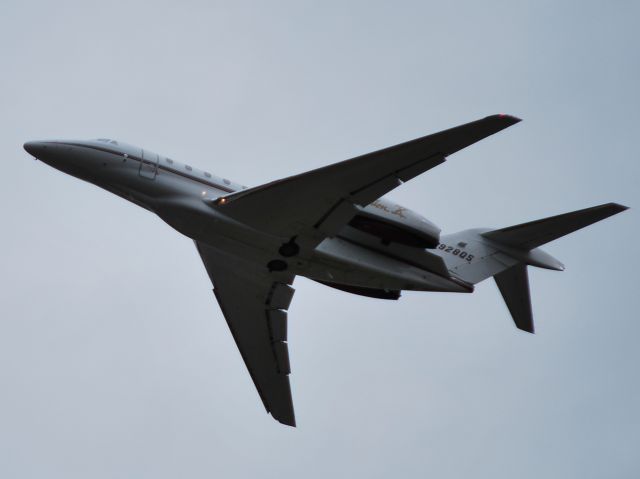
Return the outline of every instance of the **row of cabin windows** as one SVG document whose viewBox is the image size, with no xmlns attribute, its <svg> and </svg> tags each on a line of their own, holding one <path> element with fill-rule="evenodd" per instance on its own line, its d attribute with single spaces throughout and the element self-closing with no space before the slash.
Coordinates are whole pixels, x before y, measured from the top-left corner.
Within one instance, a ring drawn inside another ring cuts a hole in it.
<svg viewBox="0 0 640 479">
<path fill-rule="evenodd" d="M 211 173 L 204 171 L 204 176 L 208 178 L 212 178 L 212 177 Z M 173 165 L 174 161 L 170 158 L 166 158 L 166 162 L 171 165 Z M 192 171 L 194 169 L 189 165 L 185 165 L 185 169 L 188 171 Z M 223 181 L 226 185 L 230 185 L 232 183 L 227 179 L 223 179 Z"/>
<path fill-rule="evenodd" d="M 96 140 L 98 141 L 108 143 L 110 143 L 116 145 L 118 144 L 117 141 L 104 138 L 100 138 Z M 169 158 L 165 158 L 166 162 L 171 165 L 173 166 L 174 162 L 173 160 Z M 190 172 L 194 170 L 193 169 L 190 165 L 185 165 L 185 169 Z M 204 171 L 204 176 L 207 178 L 212 178 L 212 175 L 208 172 Z M 226 185 L 230 185 L 232 183 L 227 179 L 223 179 L 224 184 Z M 126 154 L 123 155 L 126 159 L 129 156 Z"/>
</svg>

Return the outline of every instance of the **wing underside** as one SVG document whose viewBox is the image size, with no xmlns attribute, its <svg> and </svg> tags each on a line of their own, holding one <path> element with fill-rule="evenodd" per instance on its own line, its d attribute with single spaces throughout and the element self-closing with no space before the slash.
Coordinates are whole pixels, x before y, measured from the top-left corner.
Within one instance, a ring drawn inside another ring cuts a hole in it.
<svg viewBox="0 0 640 479">
<path fill-rule="evenodd" d="M 287 341 L 287 310 L 295 290 L 290 286 L 294 276 L 267 272 L 265 268 L 254 267 L 238 259 L 227 256 L 208 246 L 201 243 L 195 243 L 214 286 L 214 292 L 237 346 L 266 409 L 275 419 L 286 425 L 295 426 L 295 420 L 289 378 L 290 370 Z"/>
<path fill-rule="evenodd" d="M 506 115 L 494 115 L 485 118 L 381 150 L 225 196 L 223 201 L 214 202 L 212 206 L 217 207 L 227 215 L 265 233 L 284 238 L 300 236 L 312 239 L 310 245 L 316 244 L 325 237 L 335 235 L 357 212 L 357 206 L 365 206 L 407 181 L 444 162 L 447 156 L 520 121 L 514 117 Z"/>
</svg>

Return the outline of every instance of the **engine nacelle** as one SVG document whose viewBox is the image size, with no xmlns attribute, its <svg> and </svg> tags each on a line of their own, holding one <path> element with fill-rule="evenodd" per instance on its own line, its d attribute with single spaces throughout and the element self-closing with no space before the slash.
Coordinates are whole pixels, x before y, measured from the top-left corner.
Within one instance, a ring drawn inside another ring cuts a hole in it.
<svg viewBox="0 0 640 479">
<path fill-rule="evenodd" d="M 396 243 L 419 248 L 436 248 L 440 240 L 440 228 L 420 215 L 388 200 L 381 198 L 363 208 L 359 208 L 359 211 L 349 223 L 351 227 L 377 237 L 387 243 Z"/>
</svg>

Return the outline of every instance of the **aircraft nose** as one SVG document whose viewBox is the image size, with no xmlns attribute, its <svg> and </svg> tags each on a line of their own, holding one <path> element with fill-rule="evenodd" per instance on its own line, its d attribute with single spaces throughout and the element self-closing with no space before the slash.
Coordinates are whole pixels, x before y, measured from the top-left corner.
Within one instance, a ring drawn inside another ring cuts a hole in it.
<svg viewBox="0 0 640 479">
<path fill-rule="evenodd" d="M 37 158 L 46 150 L 46 146 L 45 142 L 37 141 L 30 141 L 25 143 L 24 143 L 23 147 L 28 153 Z"/>
</svg>

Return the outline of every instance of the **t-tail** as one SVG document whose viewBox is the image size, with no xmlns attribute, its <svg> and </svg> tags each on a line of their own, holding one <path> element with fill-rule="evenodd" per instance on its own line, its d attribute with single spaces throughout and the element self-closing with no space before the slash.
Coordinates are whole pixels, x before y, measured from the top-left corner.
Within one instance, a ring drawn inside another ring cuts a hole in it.
<svg viewBox="0 0 640 479">
<path fill-rule="evenodd" d="M 534 330 L 527 266 L 532 266 L 561 271 L 564 267 L 562 263 L 538 248 L 551 241 L 626 210 L 626 206 L 612 203 L 593 207 L 496 230 L 474 229 L 443 236 L 437 251 L 443 258 L 451 274 L 471 284 L 476 284 L 488 278 L 493 277 L 517 327 L 533 334 Z"/>
</svg>

